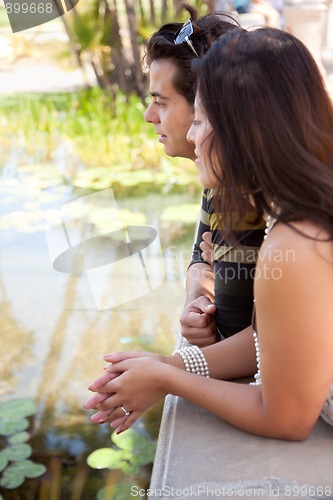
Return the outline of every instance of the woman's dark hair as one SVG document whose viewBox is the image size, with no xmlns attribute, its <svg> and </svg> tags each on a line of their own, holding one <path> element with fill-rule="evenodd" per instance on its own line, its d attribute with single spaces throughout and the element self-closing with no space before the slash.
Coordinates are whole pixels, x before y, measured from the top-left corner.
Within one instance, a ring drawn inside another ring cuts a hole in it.
<svg viewBox="0 0 333 500">
<path fill-rule="evenodd" d="M 175 35 L 183 23 L 170 23 L 164 25 L 160 28 L 151 36 L 146 49 L 145 59 L 148 66 L 155 60 L 167 59 L 172 61 L 177 68 L 173 84 L 176 89 L 191 105 L 194 103 L 196 78 L 191 69 L 192 61 L 196 57 L 188 45 L 184 43 L 177 45 L 174 42 Z M 194 8 L 187 4 L 182 4 L 178 7 L 188 11 L 194 30 L 191 36 L 191 40 L 199 56 L 202 57 L 216 40 L 222 35 L 238 26 L 237 22 L 228 14 L 219 13 L 219 15 L 212 13 L 199 18 L 197 12 Z M 224 20 L 229 18 L 230 22 Z"/>
<path fill-rule="evenodd" d="M 271 28 L 264 28 L 248 31 L 238 28 L 220 38 L 199 64 L 198 89 L 202 105 L 213 130 L 209 138 L 212 166 L 220 184 L 214 197 L 218 205 L 216 209 L 224 214 L 232 210 L 244 215 L 249 206 L 249 196 L 254 200 L 258 222 L 266 211 L 285 223 L 306 219 L 325 227 L 333 239 L 333 107 L 321 74 L 312 56 L 304 44 L 289 33 Z M 271 201 L 277 209 L 272 208 Z"/>
</svg>

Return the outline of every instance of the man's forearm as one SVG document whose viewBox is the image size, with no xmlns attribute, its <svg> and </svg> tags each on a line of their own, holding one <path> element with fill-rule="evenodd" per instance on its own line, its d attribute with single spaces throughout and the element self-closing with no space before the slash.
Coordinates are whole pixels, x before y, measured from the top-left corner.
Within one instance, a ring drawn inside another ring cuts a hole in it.
<svg viewBox="0 0 333 500">
<path fill-rule="evenodd" d="M 191 265 L 187 271 L 186 280 L 186 296 L 185 305 L 191 302 L 199 297 L 204 296 L 208 297 L 211 302 L 214 302 L 214 273 L 213 268 L 211 265 L 203 263 L 199 263 Z"/>
</svg>

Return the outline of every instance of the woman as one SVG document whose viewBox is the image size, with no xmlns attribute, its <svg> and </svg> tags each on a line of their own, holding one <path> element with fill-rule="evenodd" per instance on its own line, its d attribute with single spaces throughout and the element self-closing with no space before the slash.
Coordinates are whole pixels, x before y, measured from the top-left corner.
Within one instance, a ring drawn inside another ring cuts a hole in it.
<svg viewBox="0 0 333 500">
<path fill-rule="evenodd" d="M 121 432 L 129 428 L 145 410 L 169 393 L 183 397 L 199 405 L 239 428 L 258 435 L 291 440 L 303 440 L 310 434 L 320 414 L 333 426 L 333 310 L 331 306 L 333 287 L 333 108 L 318 69 L 310 53 L 301 42 L 288 33 L 270 28 L 264 28 L 249 32 L 238 28 L 220 38 L 200 62 L 199 80 L 195 106 L 195 119 L 187 137 L 194 143 L 202 186 L 215 189 L 219 212 L 231 214 L 223 223 L 226 228 L 232 223 L 231 206 L 234 213 L 245 214 L 251 204 L 255 206 L 258 221 L 263 215 L 267 222 L 266 237 L 258 257 L 255 285 L 255 306 L 253 326 L 224 341 L 202 349 L 191 347 L 180 349 L 173 356 L 165 357 L 147 353 L 119 353 L 104 357 L 109 364 L 104 375 L 91 384 L 90 389 L 97 392 L 84 406 L 98 410 L 91 420 L 98 422 L 109 422 Z M 255 382 L 249 385 L 239 384 L 229 380 L 255 374 Z"/>
</svg>

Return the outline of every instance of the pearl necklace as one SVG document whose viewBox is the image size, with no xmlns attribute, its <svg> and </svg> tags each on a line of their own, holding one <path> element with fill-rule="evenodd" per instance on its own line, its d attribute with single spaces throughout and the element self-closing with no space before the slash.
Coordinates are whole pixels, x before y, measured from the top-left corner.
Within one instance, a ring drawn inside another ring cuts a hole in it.
<svg viewBox="0 0 333 500">
<path fill-rule="evenodd" d="M 264 239 L 265 240 L 275 224 L 277 220 L 276 218 L 270 215 L 267 216 L 266 225 Z"/>
<path fill-rule="evenodd" d="M 256 354 L 257 372 L 254 376 L 255 381 L 250 383 L 250 385 L 259 385 L 263 382 L 261 380 L 260 359 L 260 354 L 259 341 L 258 336 L 256 331 L 254 329 L 253 334 Z M 264 239 L 265 240 L 266 240 L 270 232 L 275 224 L 277 220 L 277 219 L 270 215 L 267 216 L 266 225 Z M 254 300 L 254 305 L 255 303 L 255 298 Z"/>
</svg>

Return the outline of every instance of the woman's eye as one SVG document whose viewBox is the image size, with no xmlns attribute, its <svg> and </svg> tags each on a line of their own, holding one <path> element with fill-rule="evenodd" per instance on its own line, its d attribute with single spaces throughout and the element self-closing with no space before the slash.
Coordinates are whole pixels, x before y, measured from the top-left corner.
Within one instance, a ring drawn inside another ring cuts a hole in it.
<svg viewBox="0 0 333 500">
<path fill-rule="evenodd" d="M 193 123 L 194 126 L 196 126 L 200 125 L 200 121 L 198 120 L 194 120 Z"/>
</svg>

